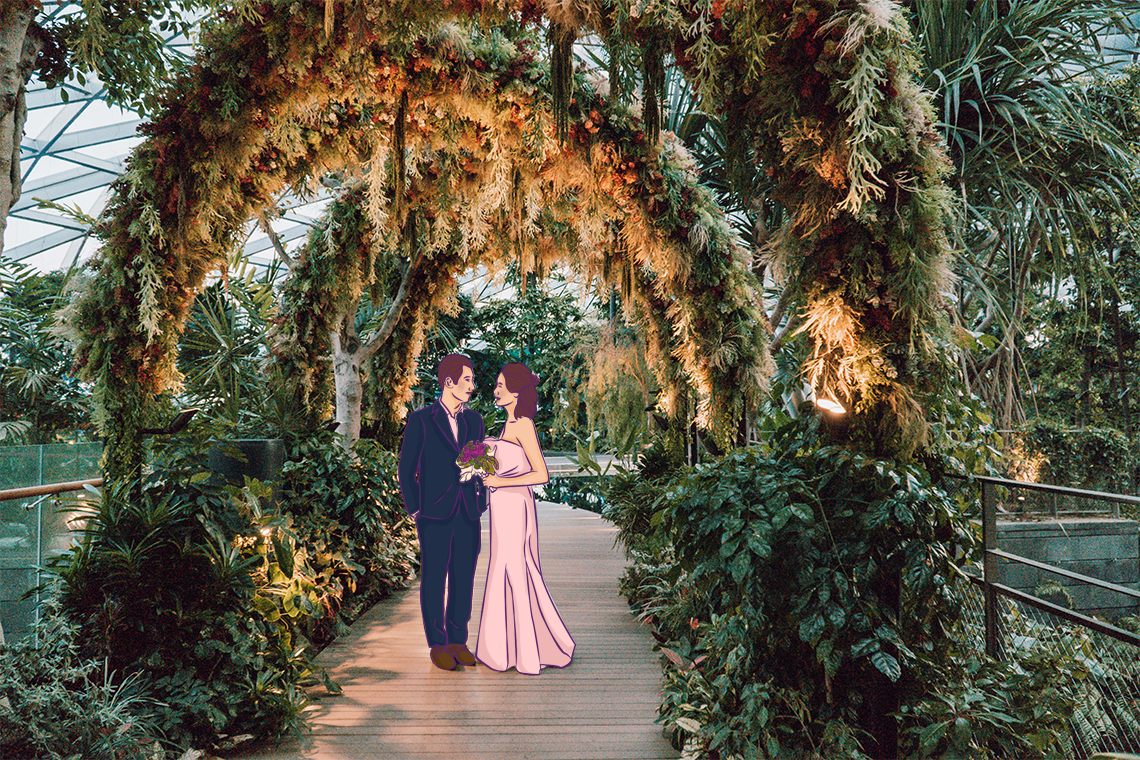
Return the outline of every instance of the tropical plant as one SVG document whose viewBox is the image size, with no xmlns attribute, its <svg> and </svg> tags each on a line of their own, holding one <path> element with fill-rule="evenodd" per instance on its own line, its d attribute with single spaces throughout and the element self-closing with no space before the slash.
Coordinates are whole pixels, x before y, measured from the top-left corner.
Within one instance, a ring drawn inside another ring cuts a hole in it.
<svg viewBox="0 0 1140 760">
<path fill-rule="evenodd" d="M 1056 632 L 1037 629 L 1020 638 L 1021 646 L 999 662 L 965 648 L 953 668 L 929 670 L 925 680 L 928 691 L 901 708 L 900 715 L 904 745 L 910 750 L 908 756 L 914 758 L 968 757 L 989 760 L 1064 760 L 1075 756 L 1069 720 L 1080 703 L 1078 685 L 1088 672 L 1088 660 L 1070 655 L 1071 650 L 1057 645 Z"/>
<path fill-rule="evenodd" d="M 617 527 L 619 540 L 628 553 L 660 557 L 667 552 L 666 536 L 659 528 L 662 517 L 653 518 L 663 510 L 664 493 L 672 479 L 680 472 L 683 462 L 677 451 L 663 437 L 657 436 L 639 452 L 636 468 L 616 473 L 605 494 L 607 504 L 601 514 Z"/>
<path fill-rule="evenodd" d="M 78 655 L 84 658 L 103 658 L 120 679 L 134 677 L 154 696 L 153 719 L 165 742 L 179 747 L 226 748 L 254 739 L 271 739 L 302 728 L 302 712 L 308 700 L 302 688 L 320 673 L 311 663 L 295 620 L 324 616 L 323 594 L 281 515 L 261 510 L 260 503 L 270 492 L 255 481 L 245 488 L 210 486 L 204 477 L 181 470 L 157 472 L 145 481 L 125 481 L 107 486 L 112 492 L 79 508 L 86 520 L 81 543 L 54 560 L 62 609 L 80 629 Z"/>
<path fill-rule="evenodd" d="M 61 273 L 39 274 L 21 263 L 0 260 L 0 346 L 0 441 L 7 443 L 50 443 L 60 439 L 72 439 L 87 426 L 87 391 L 71 373 L 72 361 L 66 346 L 49 332 L 50 316 L 58 301 L 65 276 Z"/>
<path fill-rule="evenodd" d="M 1029 396 L 1036 415 L 1071 427 L 1108 426 L 1120 430 L 1136 446 L 1132 388 L 1137 362 L 1137 342 L 1140 331 L 1137 310 L 1140 305 L 1140 281 L 1137 277 L 1140 193 L 1132 192 L 1120 206 L 1100 195 L 1091 195 L 1087 200 L 1092 216 L 1071 231 L 1083 255 L 1071 257 L 1061 279 L 1027 313 L 1027 320 L 1037 319 L 1038 328 L 1028 334 L 1022 350 Z M 1098 110 L 1134 142 L 1140 145 L 1140 67 L 1134 66 L 1088 90 Z M 1140 164 L 1133 177 L 1140 179 Z"/>
<path fill-rule="evenodd" d="M 280 383 L 272 375 L 267 332 L 274 310 L 274 282 L 278 276 L 276 265 L 260 273 L 242 254 L 232 257 L 226 277 L 208 286 L 196 301 L 179 344 L 178 366 L 184 378 L 178 396 L 182 404 L 201 408 L 202 417 L 227 423 L 236 433 L 248 436 L 257 434 L 278 436 L 297 427 L 280 395 Z"/>
<path fill-rule="evenodd" d="M 575 509 L 582 509 L 601 514 L 605 504 L 604 498 L 609 476 L 588 475 L 586 476 L 564 477 L 555 476 L 542 486 L 541 496 L 543 500 L 559 503 Z"/>
<path fill-rule="evenodd" d="M 164 760 L 165 756 L 154 715 L 154 699 L 137 676 L 123 679 L 108 671 L 100 659 L 80 656 L 80 631 L 63 616 L 53 600 L 42 606 L 40 621 L 32 636 L 0 648 L 0 757 L 13 758 L 108 760 Z"/>
<path fill-rule="evenodd" d="M 394 590 L 406 587 L 420 568 L 416 527 L 404 508 L 397 475 L 398 455 L 367 439 L 357 443 L 353 457 L 332 434 L 322 433 L 298 442 L 284 466 L 280 505 L 297 540 L 298 551 L 305 551 L 308 563 L 324 591 L 324 598 L 335 614 L 306 621 L 305 634 L 316 646 L 327 644 L 363 611 Z"/>
<path fill-rule="evenodd" d="M 664 450 L 646 449 L 640 471 L 617 476 L 606 507 L 633 562 L 621 584 L 631 603 L 659 640 L 666 683 L 658 713 L 673 741 L 692 757 L 932 757 L 1066 757 L 1073 746 L 1068 723 L 1075 710 L 1097 718 L 1100 701 L 1083 696 L 1082 680 L 1090 665 L 1079 646 L 1055 646 L 1055 635 L 1026 621 L 1010 621 L 1021 647 L 1004 663 L 983 656 L 978 619 L 965 613 L 972 589 L 958 568 L 971 561 L 977 541 L 960 506 L 922 468 L 870 458 L 834 447 L 820 447 L 813 420 L 787 422 L 768 442 L 695 467 L 683 467 Z"/>
<path fill-rule="evenodd" d="M 1092 93 L 1109 71 L 1098 44 L 1099 36 L 1116 27 L 1127 28 L 1135 5 L 1127 0 L 985 0 L 970 3 L 909 0 L 927 73 L 924 86 L 937 93 L 937 112 L 955 170 L 950 180 L 959 201 L 961 239 L 957 243 L 959 341 L 973 350 L 963 355 L 966 386 L 984 398 L 997 411 L 999 427 L 1007 429 L 1023 419 L 1019 356 L 1026 333 L 1034 329 L 1032 309 L 1035 288 L 1071 271 L 1069 260 L 1089 255 L 1078 231 L 1100 225 L 1093 198 L 1120 209 L 1135 191 L 1136 154 L 1134 141 Z"/>
</svg>

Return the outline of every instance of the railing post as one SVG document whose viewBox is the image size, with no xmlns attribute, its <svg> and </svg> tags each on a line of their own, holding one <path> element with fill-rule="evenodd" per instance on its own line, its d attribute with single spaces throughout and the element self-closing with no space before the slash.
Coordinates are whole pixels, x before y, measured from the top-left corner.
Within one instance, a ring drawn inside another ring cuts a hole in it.
<svg viewBox="0 0 1140 760">
<path fill-rule="evenodd" d="M 996 486 L 988 481 L 982 481 L 982 527 L 984 554 L 983 571 L 984 593 L 985 641 L 987 655 L 996 659 L 1001 659 L 1001 650 L 998 627 L 998 595 L 992 584 L 1000 582 L 1000 572 L 999 559 L 990 553 L 997 548 L 996 507 Z"/>
<path fill-rule="evenodd" d="M 48 496 L 38 498 L 36 503 L 37 511 L 37 538 L 35 604 L 34 625 L 38 629 L 41 617 L 41 602 L 42 570 L 44 562 L 43 533 L 43 502 Z"/>
</svg>

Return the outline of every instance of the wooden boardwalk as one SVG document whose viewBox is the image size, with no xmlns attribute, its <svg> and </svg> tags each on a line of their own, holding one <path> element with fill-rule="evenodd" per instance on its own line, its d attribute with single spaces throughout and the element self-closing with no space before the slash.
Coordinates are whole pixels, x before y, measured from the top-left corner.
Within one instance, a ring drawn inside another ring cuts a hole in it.
<svg viewBox="0 0 1140 760">
<path fill-rule="evenodd" d="M 663 677 L 650 633 L 637 622 L 617 588 L 626 561 L 620 547 L 614 547 L 615 528 L 594 514 L 547 502 L 538 502 L 540 550 L 544 579 L 577 645 L 572 664 L 564 669 L 547 668 L 538 676 L 493 672 L 482 666 L 441 671 L 430 664 L 419 609 L 417 584 L 378 604 L 355 623 L 350 631 L 324 650 L 319 659 L 345 691 L 342 696 L 322 695 L 309 715 L 312 735 L 246 757 L 261 760 L 502 759 L 521 760 L 658 760 L 678 757 L 654 722 Z M 469 647 L 474 650 L 489 551 L 488 523 L 485 515 Z"/>
</svg>

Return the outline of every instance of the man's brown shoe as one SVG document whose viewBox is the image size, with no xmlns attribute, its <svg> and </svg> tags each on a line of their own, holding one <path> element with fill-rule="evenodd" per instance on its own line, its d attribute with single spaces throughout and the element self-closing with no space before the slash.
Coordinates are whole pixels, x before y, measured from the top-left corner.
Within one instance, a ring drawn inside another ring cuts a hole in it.
<svg viewBox="0 0 1140 760">
<path fill-rule="evenodd" d="M 476 659 L 465 644 L 452 644 L 447 648 L 453 658 L 461 664 L 465 666 L 474 666 L 478 663 Z"/>
<path fill-rule="evenodd" d="M 449 647 L 445 646 L 432 646 L 430 649 L 430 657 L 433 664 L 437 667 L 444 670 L 452 670 L 456 668 L 456 660 L 449 651 Z"/>
</svg>

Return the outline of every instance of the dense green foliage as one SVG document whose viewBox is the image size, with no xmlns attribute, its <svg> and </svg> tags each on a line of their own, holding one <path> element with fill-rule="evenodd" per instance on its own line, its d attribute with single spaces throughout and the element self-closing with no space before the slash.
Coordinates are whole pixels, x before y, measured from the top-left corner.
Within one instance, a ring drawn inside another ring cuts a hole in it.
<svg viewBox="0 0 1140 760">
<path fill-rule="evenodd" d="M 177 745 L 224 746 L 251 732 L 260 738 L 271 738 L 301 727 L 300 713 L 308 701 L 299 686 L 314 671 L 291 619 L 301 614 L 287 594 L 303 582 L 303 570 L 295 565 L 281 516 L 261 512 L 254 490 L 222 489 L 179 477 L 144 484 L 128 482 L 130 493 L 112 494 L 90 510 L 83 543 L 63 556 L 58 567 L 63 608 L 82 630 L 80 654 L 86 657 L 106 657 L 110 670 L 122 675 L 138 674 L 157 700 L 155 720 L 167 740 Z M 307 615 L 315 614 L 315 593 L 305 588 Z"/>
<path fill-rule="evenodd" d="M 965 379 L 994 409 L 1002 429 L 1010 429 L 1034 414 L 1031 396 L 1052 396 L 1051 377 L 1032 368 L 1033 358 L 1022 355 L 1039 342 L 1038 328 L 1050 329 L 1042 302 L 1057 299 L 1070 311 L 1068 330 L 1104 321 L 1113 279 L 1127 279 L 1117 266 L 1137 202 L 1137 141 L 1140 136 L 1140 71 L 1110 64 L 1099 40 L 1125 14 L 1134 14 L 1135 4 L 1124 0 L 1042 0 L 1038 2 L 910 0 L 927 72 L 924 84 L 939 95 L 939 129 L 945 136 L 955 171 L 951 180 L 961 193 L 955 308 L 966 353 L 962 367 Z M 1076 345 L 1057 385 L 1064 386 L 1087 365 L 1083 354 L 1107 343 L 1091 334 L 1092 342 Z M 1041 411 L 1059 418 L 1081 413 L 1070 403 Z M 1034 378 L 1028 383 L 1022 366 L 1025 359 Z M 1134 17 L 1119 28 L 1136 30 Z M 1131 319 L 1111 307 L 1115 318 Z"/>
<path fill-rule="evenodd" d="M 159 89 L 185 64 L 185 59 L 166 43 L 173 37 L 192 34 L 202 12 L 219 5 L 212 0 L 90 0 L 68 8 L 62 13 L 52 13 L 37 20 L 47 34 L 48 40 L 37 64 L 40 79 L 50 87 L 58 86 L 74 75 L 82 85 L 87 76 L 97 77 L 105 88 L 107 101 L 143 112 L 156 106 Z M 61 89 L 61 97 L 65 103 L 68 98 L 67 89 Z"/>
<path fill-rule="evenodd" d="M 207 287 L 194 303 L 178 348 L 178 367 L 184 378 L 176 396 L 181 407 L 200 407 L 199 419 L 205 418 L 227 424 L 230 434 L 239 437 L 274 437 L 305 429 L 303 416 L 284 391 L 284 384 L 277 369 L 268 365 L 269 349 L 268 328 L 274 317 L 274 284 L 278 274 L 276 265 L 261 270 L 240 254 L 231 258 L 228 277 Z"/>
<path fill-rule="evenodd" d="M 1069 428 L 1089 426 L 1108 427 L 1127 432 L 1135 428 L 1132 386 L 1140 356 L 1140 325 L 1138 321 L 1140 261 L 1133 250 L 1127 249 L 1105 278 L 1098 277 L 1088 282 L 1088 301 L 1045 300 L 1035 307 L 1042 315 L 1036 335 L 1022 351 L 1037 418 L 1055 421 Z"/>
<path fill-rule="evenodd" d="M 561 412 L 569 405 L 567 396 L 577 392 L 566 383 L 582 360 L 573 355 L 584 317 L 573 290 L 552 294 L 551 289 L 563 281 L 557 274 L 545 282 L 539 282 L 534 275 L 529 275 L 525 293 L 521 292 L 521 280 L 514 266 L 506 277 L 507 284 L 520 291 L 515 297 L 492 301 L 476 310 L 473 316 L 474 327 L 486 345 L 484 349 L 470 352 L 473 360 L 477 395 L 472 401 L 472 407 L 484 415 L 489 435 L 497 435 L 505 421 L 503 413 L 494 406 L 492 392 L 502 365 L 512 362 L 523 362 L 541 379 L 537 387 L 538 405 L 534 420 L 543 448 L 562 450 L 573 446 L 574 437 L 583 433 L 577 415 L 569 416 Z"/>
<path fill-rule="evenodd" d="M 0 697 L 8 701 L 0 710 L 0 757 L 45 760 L 163 760 L 165 755 L 155 739 L 156 729 L 153 720 L 153 704 L 137 678 L 116 682 L 98 659 L 80 656 L 79 631 L 52 607 L 44 606 L 42 622 L 35 636 L 0 648 Z"/>
<path fill-rule="evenodd" d="M 766 447 L 740 450 L 694 467 L 683 467 L 657 444 L 645 450 L 640 471 L 619 475 L 609 490 L 605 515 L 614 521 L 633 561 L 622 587 L 641 617 L 654 625 L 664 657 L 666 684 L 659 713 L 667 728 L 700 757 L 874 757 L 884 733 L 875 716 L 897 715 L 904 756 L 1058 757 L 1070 747 L 1066 720 L 1077 702 L 1075 688 L 1086 667 L 1078 656 L 1047 646 L 1040 632 L 1011 663 L 995 663 L 982 656 L 977 622 L 963 614 L 969 585 L 960 569 L 975 559 L 976 537 L 959 502 L 949 496 L 924 469 L 820 444 L 812 422 L 793 422 L 780 429 Z"/>
<path fill-rule="evenodd" d="M 325 441 L 314 440 L 299 445 L 285 466 L 282 501 L 300 545 L 307 547 L 308 561 L 324 593 L 332 614 L 306 622 L 313 624 L 305 632 L 315 644 L 325 645 L 341 631 L 342 624 L 351 622 L 378 599 L 412 582 L 420 564 L 415 524 L 406 514 L 396 476 L 398 456 L 368 440 L 357 443 L 355 462 L 330 435 Z"/>
<path fill-rule="evenodd" d="M 838 729 L 837 725 L 860 725 L 870 695 L 886 692 L 888 682 L 913 679 L 918 659 L 931 656 L 955 620 L 958 607 L 952 588 L 969 539 L 965 526 L 946 497 L 930 485 L 925 473 L 836 449 L 822 449 L 806 456 L 772 459 L 755 452 L 732 454 L 713 466 L 701 468 L 672 483 L 662 525 L 671 532 L 688 604 L 661 618 L 665 630 L 709 658 L 704 670 L 713 682 L 723 674 L 728 679 L 709 709 L 727 716 L 708 736 L 710 749 L 741 751 L 748 745 L 802 744 L 804 735 L 841 751 L 857 736 Z M 672 698 L 683 693 L 676 689 L 696 675 L 674 678 L 666 690 L 665 713 L 675 718 L 696 717 Z M 795 671 L 772 666 L 777 662 L 796 662 Z"/>
<path fill-rule="evenodd" d="M 1021 443 L 1029 461 L 1039 464 L 1032 480 L 1063 486 L 1118 493 L 1128 492 L 1131 486 L 1133 461 L 1127 437 L 1119 430 L 1091 427 L 1075 430 L 1040 421 L 1028 427 L 1021 436 Z"/>
<path fill-rule="evenodd" d="M 331 640 L 368 603 L 411 580 L 416 568 L 415 533 L 403 516 L 392 454 L 364 446 L 355 464 L 330 435 L 298 445 L 297 460 L 289 463 L 277 508 L 266 506 L 272 490 L 252 480 L 243 487 L 214 485 L 207 474 L 181 464 L 160 470 L 143 482 L 128 482 L 88 509 L 83 542 L 56 562 L 62 609 L 79 630 L 77 656 L 84 659 L 103 658 L 117 679 L 132 678 L 145 693 L 152 721 L 165 742 L 175 747 L 224 748 L 248 741 L 273 739 L 303 727 L 302 712 L 308 701 L 302 688 L 323 678 L 329 689 L 337 689 L 311 661 L 317 647 Z"/>
<path fill-rule="evenodd" d="M 564 504 L 576 509 L 582 509 L 600 514 L 605 506 L 604 495 L 608 478 L 601 476 L 583 476 L 581 477 L 552 477 L 548 483 L 543 485 L 541 497 L 544 500 Z"/>
<path fill-rule="evenodd" d="M 49 443 L 83 436 L 83 430 L 89 426 L 87 418 L 87 392 L 70 373 L 72 360 L 66 346 L 49 332 L 50 316 L 58 301 L 64 277 L 61 273 L 39 274 L 18 262 L 0 260 L 0 406 L 0 443 Z"/>
<path fill-rule="evenodd" d="M 1140 335 L 1140 255 L 1137 239 L 1140 235 L 1139 194 L 1133 194 L 1122 209 L 1104 198 L 1090 198 L 1097 219 L 1074 230 L 1074 243 L 1081 246 L 1082 255 L 1071 258 L 1065 283 L 1030 308 L 1029 316 L 1038 318 L 1038 326 L 1021 349 L 1037 419 L 1053 422 L 1065 429 L 1092 427 L 1120 430 L 1135 456 L 1137 435 L 1134 392 Z M 1134 133 L 1140 140 L 1140 67 L 1132 67 L 1127 78 L 1116 83 L 1132 92 Z M 1131 477 L 1118 481 L 1114 487 L 1130 490 L 1135 480 Z M 1032 422 L 1026 434 L 1032 435 Z"/>
</svg>

